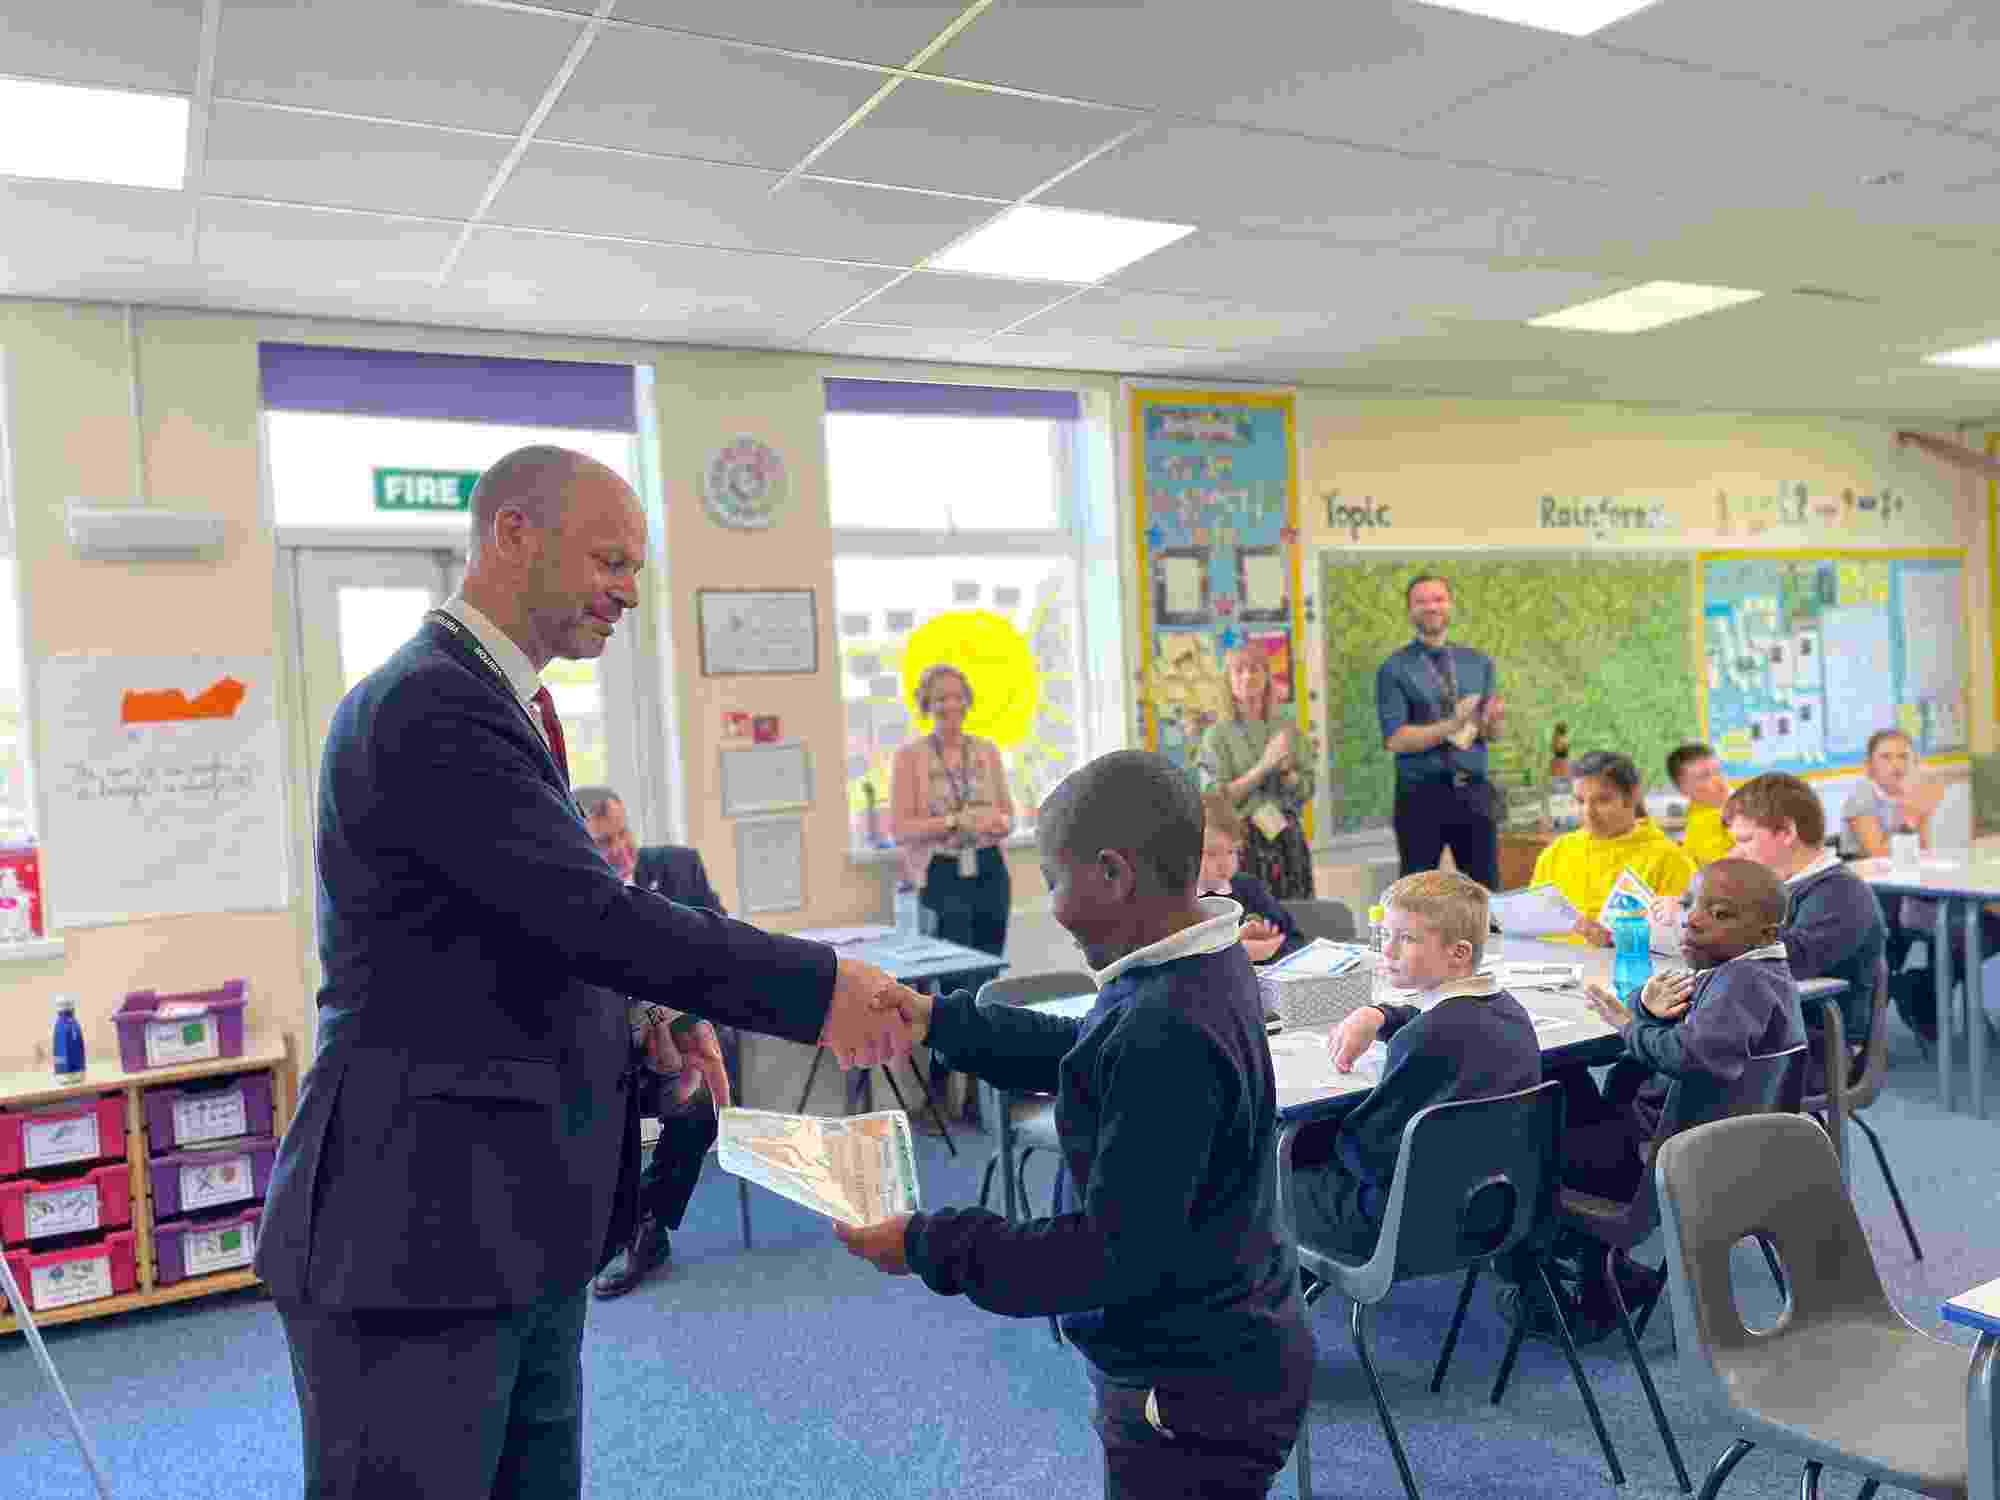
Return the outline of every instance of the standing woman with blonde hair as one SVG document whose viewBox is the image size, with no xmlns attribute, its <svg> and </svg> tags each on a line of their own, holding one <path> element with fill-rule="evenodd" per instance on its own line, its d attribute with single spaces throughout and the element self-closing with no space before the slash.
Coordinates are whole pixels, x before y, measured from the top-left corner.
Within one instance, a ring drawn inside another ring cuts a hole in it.
<svg viewBox="0 0 2000 1500">
<path fill-rule="evenodd" d="M 902 857 L 902 877 L 918 886 L 920 903 L 935 914 L 937 937 L 998 956 L 1004 951 L 1011 895 L 1008 871 L 999 846 L 1013 828 L 1013 806 L 998 748 L 991 741 L 965 733 L 963 725 L 973 700 L 971 684 L 962 671 L 946 662 L 927 667 L 917 683 L 917 707 L 934 722 L 932 732 L 903 745 L 893 757 L 891 779 L 891 832 Z"/>
<path fill-rule="evenodd" d="M 1302 810 L 1313 794 L 1315 772 L 1310 748 L 1297 745 L 1294 727 L 1277 711 L 1277 692 L 1264 651 L 1247 644 L 1230 650 L 1223 659 L 1232 697 L 1233 716 L 1210 727 L 1203 737 L 1196 764 L 1202 790 L 1222 793 L 1247 826 L 1244 870 L 1262 881 L 1278 899 L 1311 899 L 1315 893 L 1311 861 L 1301 822 Z"/>
</svg>

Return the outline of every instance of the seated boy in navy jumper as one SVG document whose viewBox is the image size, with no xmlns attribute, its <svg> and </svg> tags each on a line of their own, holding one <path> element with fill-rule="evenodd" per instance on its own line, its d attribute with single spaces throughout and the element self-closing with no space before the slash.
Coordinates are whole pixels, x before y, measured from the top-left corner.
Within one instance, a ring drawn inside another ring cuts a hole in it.
<svg viewBox="0 0 2000 1500">
<path fill-rule="evenodd" d="M 1257 985 L 1237 933 L 1242 911 L 1232 899 L 1196 895 L 1204 819 L 1195 781 L 1162 755 L 1119 750 L 1069 775 L 1040 807 L 1036 837 L 1056 919 L 1075 937 L 1101 985 L 1093 1010 L 1079 1021 L 975 1002 L 970 992 L 902 999 L 917 1037 L 963 1070 L 1001 1087 L 1052 1092 L 1073 1209 L 1019 1224 L 980 1209 L 944 1209 L 836 1231 L 849 1249 L 892 1275 L 915 1271 L 932 1290 L 1010 1317 L 1054 1314 L 1082 1356 L 1096 1392 L 1093 1423 L 1104 1447 L 1106 1497 L 1263 1497 L 1291 1451 L 1307 1405 L 1314 1355 L 1292 1262 L 1276 1225 L 1276 1086 Z"/>
<path fill-rule="evenodd" d="M 1478 970 L 1488 930 L 1489 893 L 1477 883 L 1455 872 L 1427 871 L 1401 878 L 1384 893 L 1386 966 L 1396 987 L 1415 991 L 1414 1004 L 1363 1005 L 1327 1038 L 1336 1071 L 1347 1072 L 1378 1037 L 1387 1038 L 1387 1057 L 1376 1087 L 1330 1129 L 1303 1130 L 1294 1146 L 1295 1219 L 1300 1242 L 1355 1262 L 1368 1260 L 1378 1236 L 1404 1128 L 1419 1111 L 1434 1104 L 1496 1096 L 1532 1087 L 1541 1081 L 1540 1049 L 1532 1019 L 1515 998 Z"/>
<path fill-rule="evenodd" d="M 1239 933 L 1244 949 L 1254 963 L 1260 964 L 1288 956 L 1307 943 L 1294 919 L 1258 877 L 1241 873 L 1238 867 L 1246 838 L 1246 826 L 1224 796 L 1212 793 L 1203 796 L 1204 832 L 1197 894 L 1227 896 L 1243 907 L 1244 921 Z"/>
<path fill-rule="evenodd" d="M 1726 1082 L 1740 1077 L 1750 1056 L 1786 1050 L 1805 1041 L 1805 1029 L 1787 952 L 1778 936 L 1789 906 L 1784 886 L 1772 871 L 1745 858 L 1712 862 L 1697 873 L 1683 927 L 1683 954 L 1696 970 L 1655 973 L 1630 1010 L 1598 985 L 1586 987 L 1593 1009 L 1623 1035 L 1627 1055 L 1612 1066 L 1601 1092 L 1585 1066 L 1558 1070 L 1566 1092 L 1563 1181 L 1570 1188 L 1612 1200 L 1628 1200 L 1636 1193 L 1649 1163 L 1642 1153 L 1660 1124 L 1672 1082 L 1702 1075 Z M 1586 1326 L 1599 1337 L 1615 1324 L 1598 1254 L 1572 1243 L 1583 1270 L 1582 1307 Z M 1628 1299 L 1655 1291 L 1659 1275 L 1621 1255 L 1616 1267 Z"/>
</svg>

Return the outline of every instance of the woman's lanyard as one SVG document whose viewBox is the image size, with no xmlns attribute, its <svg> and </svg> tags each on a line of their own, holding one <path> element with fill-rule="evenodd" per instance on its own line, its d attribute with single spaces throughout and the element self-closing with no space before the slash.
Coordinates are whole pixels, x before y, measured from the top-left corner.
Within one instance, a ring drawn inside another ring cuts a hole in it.
<svg viewBox="0 0 2000 1500">
<path fill-rule="evenodd" d="M 969 742 L 961 738 L 961 766 L 959 771 L 954 771 L 945 757 L 936 734 L 933 732 L 929 737 L 935 757 L 947 776 L 957 803 L 956 811 L 962 812 L 966 810 L 970 801 Z"/>
</svg>

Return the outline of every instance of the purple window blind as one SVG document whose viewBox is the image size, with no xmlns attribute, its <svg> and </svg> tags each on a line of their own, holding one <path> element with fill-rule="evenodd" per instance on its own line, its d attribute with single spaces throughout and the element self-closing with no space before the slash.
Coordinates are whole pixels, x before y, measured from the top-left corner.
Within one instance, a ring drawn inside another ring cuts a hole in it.
<svg viewBox="0 0 2000 1500">
<path fill-rule="evenodd" d="M 390 417 L 452 420 L 632 433 L 637 431 L 635 380 L 631 366 L 580 362 L 496 358 L 409 351 L 266 343 L 259 348 L 262 399 L 266 408 Z"/>
<path fill-rule="evenodd" d="M 1080 395 L 1066 391 L 831 377 L 824 380 L 828 412 L 1022 418 L 1073 422 L 1081 419 Z"/>
</svg>

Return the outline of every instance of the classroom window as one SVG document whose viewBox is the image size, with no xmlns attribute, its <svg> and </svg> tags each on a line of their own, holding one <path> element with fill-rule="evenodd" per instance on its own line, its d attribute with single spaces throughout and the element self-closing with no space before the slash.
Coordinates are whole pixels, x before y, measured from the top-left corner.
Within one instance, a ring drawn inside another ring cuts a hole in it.
<svg viewBox="0 0 2000 1500">
<path fill-rule="evenodd" d="M 910 698 L 916 673 L 931 661 L 963 655 L 977 697 L 968 727 L 998 743 L 1021 828 L 1032 828 L 1036 806 L 1057 781 L 1087 758 L 1092 723 L 1082 580 L 1086 575 L 1083 519 L 1092 499 L 1083 480 L 1081 404 L 1069 393 L 829 379 L 826 427 L 840 680 L 846 715 L 845 774 L 851 841 L 856 849 L 888 845 L 891 758 L 922 726 Z"/>
<path fill-rule="evenodd" d="M 0 843 L 26 842 L 35 836 L 29 769 L 32 748 L 31 731 L 24 690 L 24 670 L 20 639 L 15 562 L 10 554 L 0 556 Z"/>
</svg>

